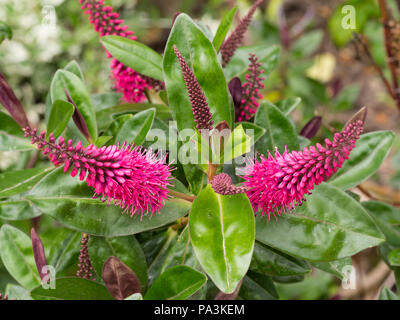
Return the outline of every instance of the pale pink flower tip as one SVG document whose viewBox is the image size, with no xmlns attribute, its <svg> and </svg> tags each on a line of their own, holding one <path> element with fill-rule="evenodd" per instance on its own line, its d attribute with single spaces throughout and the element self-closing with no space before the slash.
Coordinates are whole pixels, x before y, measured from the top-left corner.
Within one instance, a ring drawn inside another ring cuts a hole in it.
<svg viewBox="0 0 400 320">
<path fill-rule="evenodd" d="M 304 200 L 304 196 L 310 194 L 314 187 L 332 176 L 348 157 L 356 142 L 363 130 L 363 121 L 357 120 L 348 124 L 342 132 L 334 134 L 333 142 L 326 139 L 326 147 L 318 144 L 316 146 L 306 147 L 301 151 L 294 151 L 290 152 L 286 151 L 281 155 L 277 150 L 274 158 L 270 153 L 268 158 L 261 157 L 261 162 L 256 161 L 254 164 L 248 166 L 245 171 L 245 185 L 250 189 L 247 193 L 255 212 L 260 210 L 263 214 L 267 214 L 269 219 L 271 213 L 280 215 L 283 212 L 294 209 L 295 205 L 301 205 Z"/>
<path fill-rule="evenodd" d="M 75 147 L 70 139 L 66 144 L 63 136 L 56 141 L 51 133 L 47 142 L 45 138 L 45 132 L 38 134 L 36 129 L 24 128 L 25 136 L 31 138 L 31 142 L 37 145 L 50 160 L 56 165 L 64 164 L 64 173 L 69 170 L 72 177 L 79 175 L 80 180 L 86 179 L 87 186 L 94 187 L 95 197 L 100 196 L 102 201 L 106 201 L 123 208 L 125 212 L 129 211 L 132 215 L 138 212 L 143 216 L 144 212 L 151 211 L 151 215 L 163 207 L 165 200 L 169 197 L 167 188 L 170 184 L 171 174 L 171 168 L 165 164 L 165 156 L 159 159 L 156 154 L 141 148 L 125 144 L 98 148 L 92 144 L 84 149 L 80 141 Z"/>
<path fill-rule="evenodd" d="M 224 173 L 220 173 L 213 178 L 212 183 L 212 187 L 215 192 L 219 194 L 226 195 L 231 195 L 238 194 L 246 192 L 248 188 L 244 186 L 235 186 L 232 181 L 231 177 L 228 174 Z"/>
</svg>

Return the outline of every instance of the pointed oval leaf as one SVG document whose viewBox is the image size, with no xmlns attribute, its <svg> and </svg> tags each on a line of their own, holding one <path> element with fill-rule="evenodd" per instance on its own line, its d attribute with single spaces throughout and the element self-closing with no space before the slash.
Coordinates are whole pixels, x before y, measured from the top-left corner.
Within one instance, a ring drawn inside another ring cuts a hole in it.
<svg viewBox="0 0 400 320">
<path fill-rule="evenodd" d="M 102 278 L 108 290 L 111 294 L 116 300 L 122 300 L 128 297 L 133 294 L 137 293 L 141 293 L 141 289 L 140 282 L 136 275 L 132 270 L 116 257 L 112 256 L 104 263 L 102 271 Z"/>
<path fill-rule="evenodd" d="M 218 51 L 224 40 L 229 30 L 236 12 L 237 10 L 237 6 L 235 6 L 229 11 L 225 14 L 220 23 L 217 30 L 212 42 L 216 51 Z"/>
<path fill-rule="evenodd" d="M 71 103 L 61 100 L 57 100 L 53 103 L 48 120 L 47 129 L 47 138 L 52 132 L 56 140 L 60 136 L 67 126 L 74 112 L 74 107 Z"/>
<path fill-rule="evenodd" d="M 154 108 L 153 108 L 139 112 L 134 115 L 129 119 L 123 123 L 119 129 L 114 141 L 115 145 L 118 141 L 122 144 L 126 141 L 131 144 L 132 142 L 135 145 L 141 145 L 145 139 L 150 129 L 151 129 L 156 112 Z"/>
<path fill-rule="evenodd" d="M 225 196 L 216 194 L 209 184 L 205 189 L 203 189 L 194 202 L 189 217 L 189 225 L 190 235 L 195 253 L 203 269 L 211 278 L 217 287 L 222 291 L 226 293 L 232 293 L 239 282 L 247 272 L 250 263 L 254 245 L 254 214 L 249 201 L 247 197 L 243 194 Z"/>
<path fill-rule="evenodd" d="M 298 140 L 296 131 L 292 123 L 276 106 L 269 102 L 262 102 L 257 111 L 254 122 L 257 125 L 265 129 L 266 132 L 255 145 L 255 150 L 267 156 L 269 151 L 274 152 L 276 146 L 281 153 L 285 151 L 285 145 L 290 150 L 298 150 Z"/>
<path fill-rule="evenodd" d="M 268 218 L 259 215 L 256 220 L 256 240 L 294 256 L 313 261 L 330 261 L 353 255 L 361 250 L 378 245 L 384 241 L 384 237 L 368 214 L 358 202 L 339 189 L 328 184 L 324 183 L 315 188 L 312 195 L 306 196 L 307 201 L 295 209 L 292 213 L 284 214 L 276 220 L 272 219 L 268 222 Z"/>
<path fill-rule="evenodd" d="M 158 80 L 163 81 L 162 64 L 162 56 L 149 47 L 137 41 L 118 36 L 111 35 L 109 36 L 103 36 L 101 40 L 105 47 L 111 54 L 112 56 L 125 65 L 138 72 L 145 75 Z"/>
<path fill-rule="evenodd" d="M 24 287 L 28 289 L 32 289 L 40 284 L 41 280 L 36 268 L 32 247 L 32 243 L 29 237 L 25 233 L 14 227 L 6 224 L 0 228 L 0 256 L 6 269 L 14 279 Z"/>
<path fill-rule="evenodd" d="M 182 13 L 177 17 L 169 37 L 164 54 L 163 66 L 165 82 L 170 106 L 179 130 L 195 128 L 195 124 L 191 106 L 186 86 L 183 77 L 179 62 L 172 47 L 176 45 L 182 55 L 194 73 L 207 99 L 213 118 L 215 124 L 225 121 L 232 127 L 232 122 L 229 104 L 228 90 L 220 63 L 218 61 L 216 52 L 212 44 L 190 17 Z"/>
<path fill-rule="evenodd" d="M 386 287 L 383 287 L 379 296 L 379 300 L 400 300 L 399 296 L 398 296 L 392 291 Z"/>
<path fill-rule="evenodd" d="M 355 186 L 372 175 L 380 166 L 388 154 L 394 141 L 394 134 L 390 131 L 377 131 L 361 135 L 360 139 L 356 142 L 356 146 L 350 154 L 349 158 L 344 163 L 342 168 L 331 178 L 330 183 L 342 189 L 348 189 Z"/>
<path fill-rule="evenodd" d="M 19 220 L 25 220 L 34 218 L 40 216 L 42 213 L 33 206 L 32 203 L 26 200 L 22 200 L 10 200 L 0 201 L 0 219 L 12 221 Z"/>
<path fill-rule="evenodd" d="M 206 282 L 207 278 L 204 274 L 193 269 L 187 266 L 176 266 L 168 269 L 157 278 L 144 297 L 144 300 L 183 300 L 191 296 L 203 286 Z"/>
<path fill-rule="evenodd" d="M 51 99 L 53 103 L 57 100 L 62 100 L 67 101 L 65 90 L 67 91 L 71 98 L 74 103 L 81 114 L 86 124 L 91 137 L 94 141 L 97 137 L 97 128 L 96 117 L 89 92 L 87 90 L 85 85 L 81 79 L 73 73 L 65 70 L 58 70 L 55 74 L 51 84 L 50 95 L 51 93 Z"/>
<path fill-rule="evenodd" d="M 34 300 L 113 300 L 113 298 L 106 288 L 106 287 L 94 281 L 81 278 L 72 277 L 56 278 L 55 281 L 56 285 L 55 289 L 50 289 L 39 286 L 35 288 L 31 291 L 31 295 Z"/>
</svg>

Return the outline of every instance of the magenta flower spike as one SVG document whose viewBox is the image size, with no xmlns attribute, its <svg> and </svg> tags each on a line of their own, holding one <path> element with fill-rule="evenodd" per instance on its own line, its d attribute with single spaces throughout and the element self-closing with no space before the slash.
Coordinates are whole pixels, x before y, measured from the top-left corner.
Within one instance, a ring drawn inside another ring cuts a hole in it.
<svg viewBox="0 0 400 320">
<path fill-rule="evenodd" d="M 132 40 L 137 40 L 136 36 L 133 35 L 133 31 L 128 30 L 128 25 L 123 25 L 124 20 L 120 19 L 118 13 L 113 11 L 112 7 L 104 5 L 104 0 L 79 0 L 81 7 L 85 14 L 89 15 L 89 22 L 94 25 L 95 31 L 99 33 L 100 37 L 108 35 L 115 35 L 125 37 Z M 153 87 L 158 88 L 158 86 L 162 86 L 162 83 L 157 80 L 143 76 L 121 63 L 117 59 L 113 58 L 110 66 L 115 81 L 114 82 L 115 90 L 123 94 L 123 99 L 127 102 L 142 102 L 145 98 L 144 91 Z M 107 57 L 112 58 L 111 54 L 107 51 Z"/>
<path fill-rule="evenodd" d="M 57 144 L 52 133 L 47 142 L 45 138 L 46 133 L 42 132 L 38 135 L 37 129 L 24 128 L 25 136 L 31 138 L 31 143 L 36 145 L 56 165 L 64 164 L 64 173 L 71 169 L 70 175 L 74 177 L 79 174 L 80 181 L 86 179 L 87 186 L 94 187 L 94 197 L 101 196 L 101 200 L 121 207 L 125 212 L 129 211 L 132 216 L 139 211 L 142 217 L 144 212 L 151 211 L 151 215 L 155 212 L 159 212 L 168 196 L 167 188 L 170 184 L 171 174 L 171 168 L 165 164 L 165 156 L 158 160 L 157 155 L 140 147 L 133 147 L 125 142 L 123 146 L 118 145 L 106 146 L 99 148 L 91 144 L 84 149 L 81 142 L 74 147 L 71 139 L 66 144 L 63 137 L 59 137 Z"/>
<path fill-rule="evenodd" d="M 232 181 L 231 177 L 228 174 L 224 173 L 220 173 L 213 178 L 212 183 L 212 187 L 215 192 L 219 194 L 226 195 L 231 195 L 243 193 L 249 190 L 246 186 L 235 186 Z"/>
<path fill-rule="evenodd" d="M 257 8 L 264 0 L 257 0 L 250 9 L 247 14 L 238 24 L 227 39 L 223 43 L 220 48 L 221 55 L 222 59 L 222 66 L 225 67 L 229 62 L 233 56 L 237 48 L 238 48 L 242 41 L 254 14 Z"/>
<path fill-rule="evenodd" d="M 304 196 L 310 194 L 314 187 L 332 176 L 338 169 L 342 167 L 343 162 L 347 159 L 356 142 L 363 130 L 363 121 L 358 119 L 346 125 L 342 132 L 334 134 L 333 142 L 327 139 L 325 140 L 326 146 L 324 147 L 320 144 L 308 148 L 306 147 L 301 151 L 294 151 L 290 152 L 286 151 L 281 155 L 277 150 L 274 158 L 270 153 L 268 158 L 261 157 L 261 162 L 257 161 L 245 169 L 245 184 L 249 189 L 247 194 L 255 212 L 261 210 L 263 214 L 267 214 L 269 219 L 271 213 L 280 215 L 283 212 L 294 209 L 295 205 L 301 205 L 304 200 Z"/>
<path fill-rule="evenodd" d="M 266 79 L 260 75 L 265 71 L 260 68 L 262 64 L 254 54 L 250 54 L 249 60 L 250 62 L 248 72 L 245 77 L 246 77 L 246 82 L 242 86 L 242 99 L 240 105 L 235 106 L 235 113 L 236 121 L 239 122 L 248 120 L 253 117 L 257 110 L 259 106 L 257 99 L 261 99 L 262 95 L 258 92 L 264 88 L 264 84 L 262 82 Z"/>
<path fill-rule="evenodd" d="M 180 53 L 176 46 L 174 44 L 174 51 L 179 61 L 182 71 L 187 90 L 188 90 L 189 97 L 192 107 L 193 114 L 197 129 L 206 129 L 210 130 L 213 128 L 213 124 L 212 115 L 209 108 L 206 98 L 193 72 L 188 65 L 183 57 Z"/>
</svg>

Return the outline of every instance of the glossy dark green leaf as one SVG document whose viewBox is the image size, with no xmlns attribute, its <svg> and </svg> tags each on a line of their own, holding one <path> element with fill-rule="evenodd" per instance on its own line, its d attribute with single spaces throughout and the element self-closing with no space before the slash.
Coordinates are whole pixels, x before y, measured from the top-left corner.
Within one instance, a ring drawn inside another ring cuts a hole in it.
<svg viewBox="0 0 400 320">
<path fill-rule="evenodd" d="M 274 46 L 262 44 L 264 45 L 257 45 L 241 47 L 237 49 L 234 55 L 231 60 L 228 64 L 224 69 L 224 73 L 227 80 L 228 81 L 235 77 L 243 77 L 246 72 L 247 72 L 249 64 L 249 54 L 252 53 L 258 57 L 258 61 L 262 63 L 262 68 L 264 71 L 263 75 L 268 76 L 271 71 L 277 66 L 279 60 L 280 46 L 272 45 Z"/>
<path fill-rule="evenodd" d="M 358 202 L 339 189 L 328 184 L 323 183 L 314 189 L 312 195 L 306 196 L 306 202 L 299 206 L 291 213 L 284 214 L 276 219 L 269 220 L 264 216 L 259 215 L 256 220 L 256 240 L 294 256 L 313 261 L 327 261 L 336 260 L 353 255 L 361 250 L 378 245 L 384 241 L 384 237 L 368 214 Z"/>
<path fill-rule="evenodd" d="M 191 296 L 203 286 L 206 282 L 207 278 L 204 274 L 193 269 L 187 266 L 175 266 L 164 271 L 154 282 L 144 297 L 145 300 L 183 300 Z"/>
<path fill-rule="evenodd" d="M 278 251 L 261 243 L 257 241 L 255 243 L 253 256 L 252 261 L 250 267 L 251 270 L 260 273 L 268 275 L 281 276 L 302 275 L 311 272 L 311 270 L 307 263 L 299 259 Z"/>
<path fill-rule="evenodd" d="M 97 237 L 93 236 L 89 237 L 89 252 L 92 264 L 98 276 L 102 274 L 103 265 L 110 256 L 115 256 L 135 272 L 140 281 L 143 292 L 147 286 L 147 267 L 145 257 L 141 246 L 133 235 L 122 237 L 117 237 L 111 238 Z"/>
<path fill-rule="evenodd" d="M 291 122 L 276 106 L 269 102 L 263 102 L 258 109 L 255 118 L 255 124 L 267 130 L 266 132 L 255 145 L 256 150 L 266 156 L 267 156 L 269 151 L 274 152 L 276 146 L 280 152 L 284 152 L 286 145 L 289 150 L 298 150 L 298 142 L 296 130 Z"/>
<path fill-rule="evenodd" d="M 132 217 L 128 214 L 123 214 L 119 207 L 112 205 L 108 206 L 100 200 L 91 198 L 93 191 L 87 186 L 85 182 L 81 182 L 77 179 L 63 173 L 63 168 L 59 168 L 50 173 L 37 184 L 26 197 L 40 210 L 45 214 L 50 216 L 68 228 L 94 235 L 111 237 L 128 235 L 138 233 L 168 224 L 174 221 L 187 213 L 190 207 L 190 202 L 178 199 L 173 199 L 166 202 L 165 206 L 161 209 L 159 214 L 154 214 L 151 218 L 149 213 L 141 218 L 139 213 Z"/>
<path fill-rule="evenodd" d="M 56 100 L 53 104 L 50 113 L 47 124 L 47 134 L 46 132 L 47 138 L 51 132 L 56 139 L 60 136 L 67 126 L 74 112 L 74 106 L 68 102 L 61 100 Z"/>
<path fill-rule="evenodd" d="M 330 183 L 342 189 L 348 189 L 355 186 L 372 175 L 380 166 L 388 154 L 393 143 L 394 139 L 394 134 L 390 131 L 376 131 L 362 135 L 356 143 L 356 147 L 351 152 L 350 156 L 344 163 L 342 168 L 331 178 Z"/>
<path fill-rule="evenodd" d="M 163 81 L 162 64 L 162 56 L 149 47 L 140 42 L 128 39 L 123 37 L 110 35 L 102 37 L 101 40 L 105 47 L 111 54 L 114 58 L 138 72 L 155 79 Z"/>
<path fill-rule="evenodd" d="M 379 228 L 385 236 L 387 242 L 394 246 L 400 246 L 400 211 L 396 208 L 385 203 L 377 201 L 367 201 L 362 203 L 363 207 L 367 210 Z"/>
<path fill-rule="evenodd" d="M 239 293 L 239 297 L 245 300 L 274 300 L 278 299 L 278 294 L 275 287 L 273 282 L 270 277 L 256 272 L 249 271 L 243 280 Z"/>
<path fill-rule="evenodd" d="M 400 300 L 399 296 L 398 296 L 392 291 L 386 287 L 383 287 L 379 296 L 379 300 Z"/>
<path fill-rule="evenodd" d="M 31 291 L 31 295 L 34 300 L 113 300 L 112 296 L 108 291 L 105 286 L 93 281 L 81 278 L 67 277 L 63 278 L 58 278 L 54 280 L 56 285 L 55 289 L 47 289 L 40 286 L 36 287 Z"/>
<path fill-rule="evenodd" d="M 254 245 L 254 214 L 247 197 L 243 194 L 225 196 L 215 193 L 209 184 L 205 189 L 203 189 L 194 202 L 189 217 L 189 226 L 190 236 L 196 256 L 202 267 L 220 290 L 226 293 L 232 293 L 235 289 L 237 285 L 246 273 L 250 263 Z"/>
<path fill-rule="evenodd" d="M 6 132 L 0 130 L 0 152 L 3 151 L 31 151 L 37 149 L 28 141 L 30 140 L 26 139 L 12 135 Z"/>
<path fill-rule="evenodd" d="M 11 135 L 14 135 L 18 137 L 22 137 L 24 136 L 23 132 L 20 127 L 17 123 L 12 117 L 5 113 L 0 111 L 0 121 L 1 125 L 0 130 L 7 133 Z"/>
<path fill-rule="evenodd" d="M 24 200 L 19 199 L 17 200 L 8 200 L 0 201 L 0 219 L 9 220 L 9 221 L 18 220 L 22 220 L 31 219 L 40 216 L 42 213 L 33 206 L 31 202 Z"/>
<path fill-rule="evenodd" d="M 228 90 L 220 63 L 218 61 L 216 52 L 212 44 L 194 22 L 185 14 L 180 14 L 177 18 L 171 31 L 165 50 L 163 64 L 165 82 L 170 106 L 179 131 L 186 129 L 193 129 L 195 124 L 187 89 L 183 77 L 179 62 L 174 52 L 173 47 L 175 44 L 183 56 L 194 73 L 207 99 L 213 118 L 215 124 L 226 120 L 231 128 L 232 121 L 229 106 Z"/>
<path fill-rule="evenodd" d="M 54 168 L 49 168 L 45 169 L 41 168 L 33 168 L 29 169 L 5 172 L 0 175 L 0 198 L 12 196 L 30 190 L 42 177 L 50 172 Z"/>
<path fill-rule="evenodd" d="M 145 110 L 135 114 L 129 119 L 125 122 L 122 125 L 119 129 L 114 140 L 115 145 L 118 141 L 122 144 L 126 141 L 130 144 L 134 143 L 134 145 L 141 145 L 145 139 L 148 133 L 152 126 L 153 121 L 156 113 L 154 108 L 150 108 L 152 109 Z"/>
<path fill-rule="evenodd" d="M 237 10 L 237 6 L 233 8 L 225 14 L 220 23 L 217 30 L 212 42 L 216 51 L 218 51 L 224 40 L 229 30 L 236 12 Z"/>
<path fill-rule="evenodd" d="M 51 93 L 51 99 L 53 103 L 57 100 L 61 100 L 68 101 L 64 90 L 66 90 L 71 97 L 77 108 L 81 114 L 88 128 L 90 135 L 94 141 L 97 137 L 97 128 L 96 117 L 90 94 L 87 90 L 85 85 L 81 79 L 73 73 L 65 70 L 58 70 L 55 74 L 51 84 L 50 95 Z"/>
<path fill-rule="evenodd" d="M 12 226 L 5 224 L 0 228 L 0 256 L 5 267 L 13 278 L 24 287 L 28 289 L 32 289 L 41 283 L 40 277 L 36 269 L 33 253 L 31 239 L 23 232 Z"/>
</svg>

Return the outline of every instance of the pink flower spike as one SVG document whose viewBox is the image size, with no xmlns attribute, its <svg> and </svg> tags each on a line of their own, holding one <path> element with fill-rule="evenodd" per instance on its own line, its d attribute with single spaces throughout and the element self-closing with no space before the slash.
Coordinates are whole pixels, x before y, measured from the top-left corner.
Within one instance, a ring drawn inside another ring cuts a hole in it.
<svg viewBox="0 0 400 320">
<path fill-rule="evenodd" d="M 194 118 L 195 123 L 197 124 L 196 128 L 200 130 L 201 129 L 206 129 L 210 130 L 213 128 L 213 124 L 212 115 L 209 108 L 206 98 L 193 72 L 190 68 L 181 54 L 174 44 L 174 51 L 179 61 L 182 71 L 184 80 L 188 91 L 189 97 L 192 107 Z"/>
<path fill-rule="evenodd" d="M 232 32 L 228 38 L 224 41 L 220 48 L 222 59 L 222 66 L 225 67 L 229 62 L 233 56 L 236 50 L 240 45 L 249 26 L 253 16 L 257 8 L 264 0 L 257 0 L 250 9 L 245 17 L 242 19 L 240 21 L 236 27 Z"/>
<path fill-rule="evenodd" d="M 288 152 L 287 150 L 281 155 L 277 150 L 274 157 L 270 153 L 268 158 L 261 157 L 261 162 L 257 161 L 245 169 L 245 185 L 250 189 L 247 193 L 255 212 L 261 210 L 262 214 L 267 214 L 269 220 L 271 213 L 280 215 L 283 212 L 294 209 L 296 205 L 301 205 L 304 200 L 304 196 L 311 193 L 315 186 L 328 179 L 340 168 L 350 152 L 355 146 L 355 142 L 359 137 L 363 130 L 363 120 L 357 120 L 347 124 L 343 131 L 334 135 L 333 142 L 326 141 L 326 146 L 317 145 L 317 148 L 313 147 L 305 148 L 301 151 Z"/>
<path fill-rule="evenodd" d="M 132 215 L 139 211 L 142 217 L 144 212 L 159 212 L 168 196 L 168 188 L 171 177 L 171 168 L 165 164 L 165 156 L 160 159 L 153 153 L 140 147 L 134 147 L 128 144 L 98 148 L 92 144 L 83 149 L 79 141 L 75 148 L 72 144 L 72 140 L 67 141 L 69 146 L 65 146 L 64 139 L 60 138 L 58 143 L 46 141 L 44 135 L 38 135 L 36 130 L 28 127 L 24 129 L 25 137 L 30 137 L 33 144 L 38 144 L 38 148 L 44 151 L 55 165 L 64 164 L 64 171 L 71 169 L 70 175 L 74 177 L 79 173 L 80 180 L 86 179 L 87 185 L 95 189 L 95 197 L 101 196 L 102 201 L 112 202 L 126 211 L 130 211 Z"/>
</svg>

